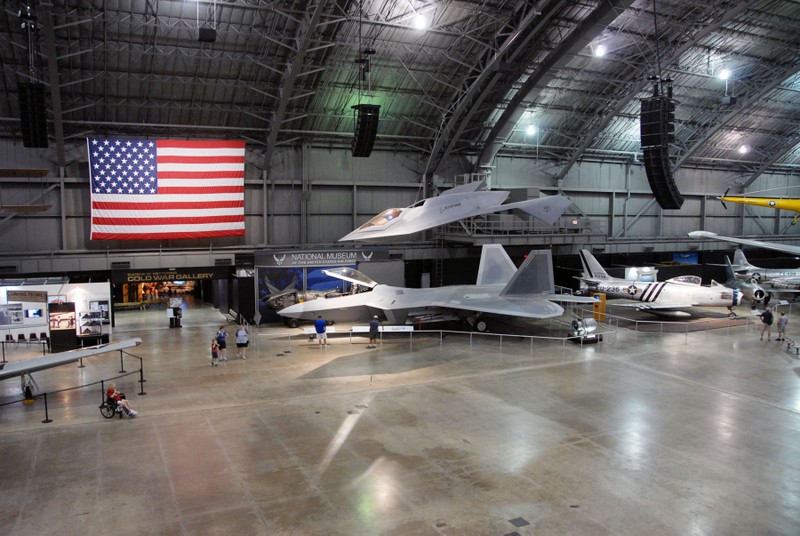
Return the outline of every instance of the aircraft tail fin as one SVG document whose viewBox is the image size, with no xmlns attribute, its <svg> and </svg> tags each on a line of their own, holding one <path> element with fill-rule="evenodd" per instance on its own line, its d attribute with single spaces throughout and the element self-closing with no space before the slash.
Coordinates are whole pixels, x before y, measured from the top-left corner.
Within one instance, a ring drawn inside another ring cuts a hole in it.
<svg viewBox="0 0 800 536">
<path fill-rule="evenodd" d="M 726 281 L 731 281 L 735 280 L 735 274 L 733 266 L 731 263 L 730 259 L 726 254 L 725 258 L 726 262 L 726 268 L 725 266 L 726 274 Z M 737 250 L 737 252 L 739 251 L 741 250 Z"/>
<path fill-rule="evenodd" d="M 734 253 L 733 265 L 738 269 L 754 268 L 754 265 L 750 264 L 742 250 L 737 248 Z"/>
<path fill-rule="evenodd" d="M 585 278 L 599 280 L 610 280 L 611 278 L 592 254 L 587 250 L 581 250 L 580 253 L 581 262 L 583 267 L 583 274 Z"/>
<path fill-rule="evenodd" d="M 512 209 L 517 209 L 537 218 L 549 225 L 553 225 L 564 213 L 572 204 L 572 200 L 565 196 L 561 195 L 554 195 L 552 196 L 543 196 L 539 198 L 504 204 L 501 208 Z"/>
<path fill-rule="evenodd" d="M 526 259 L 501 292 L 499 296 L 514 296 L 546 293 L 551 294 L 555 293 L 552 259 L 550 250 L 532 250 Z"/>
<path fill-rule="evenodd" d="M 516 271 L 516 267 L 504 249 L 502 245 L 496 244 L 488 244 L 483 246 L 476 285 L 482 285 L 508 283 Z"/>
</svg>

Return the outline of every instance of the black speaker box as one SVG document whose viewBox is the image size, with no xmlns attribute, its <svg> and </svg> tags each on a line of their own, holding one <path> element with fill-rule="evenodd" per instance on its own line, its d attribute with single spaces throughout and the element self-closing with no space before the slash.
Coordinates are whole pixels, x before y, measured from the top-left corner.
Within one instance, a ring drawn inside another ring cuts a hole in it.
<svg viewBox="0 0 800 536">
<path fill-rule="evenodd" d="M 352 143 L 352 156 L 357 157 L 369 157 L 373 148 L 377 132 L 379 121 L 380 106 L 376 105 L 360 104 L 352 107 L 356 112 L 354 139 Z"/>
<path fill-rule="evenodd" d="M 213 43 L 216 39 L 216 29 L 209 27 L 200 27 L 198 33 L 198 42 L 208 42 Z"/>
<path fill-rule="evenodd" d="M 684 201 L 684 199 L 680 193 L 674 180 L 669 159 L 669 153 L 667 145 L 659 147 L 647 147 L 643 149 L 645 170 L 651 190 L 660 207 L 664 209 L 680 209 Z"/>
<path fill-rule="evenodd" d="M 675 109 L 673 100 L 663 96 L 658 96 L 641 100 L 640 126 L 641 142 L 642 148 L 656 146 L 666 145 L 674 141 L 675 118 L 674 111 Z"/>
<path fill-rule="evenodd" d="M 47 120 L 45 102 L 45 85 L 41 83 L 19 83 L 19 92 L 20 120 L 24 147 L 35 148 L 48 148 Z"/>
</svg>

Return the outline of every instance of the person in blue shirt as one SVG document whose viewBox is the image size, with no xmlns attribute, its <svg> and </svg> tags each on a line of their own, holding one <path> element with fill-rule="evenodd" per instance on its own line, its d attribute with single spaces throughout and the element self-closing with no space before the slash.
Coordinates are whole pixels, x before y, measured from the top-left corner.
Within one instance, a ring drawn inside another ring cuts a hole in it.
<svg viewBox="0 0 800 536">
<path fill-rule="evenodd" d="M 365 348 L 376 348 L 376 343 L 379 335 L 380 325 L 379 316 L 375 315 L 369 324 L 369 343 Z"/>
<path fill-rule="evenodd" d="M 216 335 L 216 339 L 218 347 L 220 361 L 227 361 L 227 333 L 224 325 L 220 327 Z"/>
<path fill-rule="evenodd" d="M 326 330 L 327 324 L 325 320 L 320 316 L 319 316 L 315 323 L 316 338 L 320 347 L 327 347 L 327 335 Z"/>
</svg>

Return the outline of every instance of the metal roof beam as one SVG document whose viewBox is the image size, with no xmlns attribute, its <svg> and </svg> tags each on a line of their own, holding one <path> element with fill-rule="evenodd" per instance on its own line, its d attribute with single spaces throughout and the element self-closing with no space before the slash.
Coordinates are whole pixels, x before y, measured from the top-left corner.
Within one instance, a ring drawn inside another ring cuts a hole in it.
<svg viewBox="0 0 800 536">
<path fill-rule="evenodd" d="M 602 32 L 618 16 L 619 11 L 630 7 L 634 0 L 610 0 L 602 3 L 573 29 L 561 43 L 544 59 L 535 72 L 531 74 L 512 100 L 492 129 L 486 140 L 474 168 L 475 172 L 490 167 L 497 153 L 510 134 L 514 126 L 526 111 L 528 102 L 533 102 L 542 89 L 553 79 L 558 69 L 564 67 L 570 59 Z"/>
<path fill-rule="evenodd" d="M 615 105 L 609 108 L 607 112 L 601 115 L 597 114 L 597 121 L 592 128 L 587 130 L 580 145 L 573 150 L 572 154 L 555 178 L 557 183 L 565 178 L 573 166 L 581 157 L 599 134 L 608 127 L 609 123 L 620 114 L 634 96 L 642 91 L 650 82 L 643 79 L 639 81 L 628 80 L 629 89 L 621 93 L 624 97 L 619 99 Z M 695 33 L 692 38 L 673 50 L 668 57 L 664 60 L 664 64 L 669 65 L 673 64 L 700 41 L 718 30 L 755 4 L 759 0 L 749 0 L 738 2 L 729 9 L 713 24 L 706 26 Z M 642 74 L 644 69 L 640 69 L 637 75 Z"/>
</svg>

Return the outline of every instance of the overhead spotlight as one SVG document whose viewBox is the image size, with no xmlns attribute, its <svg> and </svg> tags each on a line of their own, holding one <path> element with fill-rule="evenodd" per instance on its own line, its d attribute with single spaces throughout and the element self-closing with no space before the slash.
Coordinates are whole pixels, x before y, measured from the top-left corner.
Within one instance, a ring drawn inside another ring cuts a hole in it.
<svg viewBox="0 0 800 536">
<path fill-rule="evenodd" d="M 418 30 L 424 30 L 427 26 L 427 21 L 424 16 L 420 14 L 416 14 L 413 19 L 413 26 Z"/>
<path fill-rule="evenodd" d="M 526 129 L 526 135 L 531 136 L 535 134 L 536 134 L 536 126 L 534 125 L 528 125 Z"/>
<path fill-rule="evenodd" d="M 597 45 L 594 50 L 594 53 L 595 57 L 603 57 L 606 53 L 606 48 L 605 46 L 601 44 L 602 45 Z"/>
<path fill-rule="evenodd" d="M 739 153 L 741 154 L 745 154 L 749 152 L 749 147 L 746 145 L 741 145 L 738 150 Z"/>
<path fill-rule="evenodd" d="M 726 69 L 724 69 L 718 74 L 719 78 L 723 80 L 727 80 L 729 79 L 731 74 L 730 70 Z"/>
</svg>

